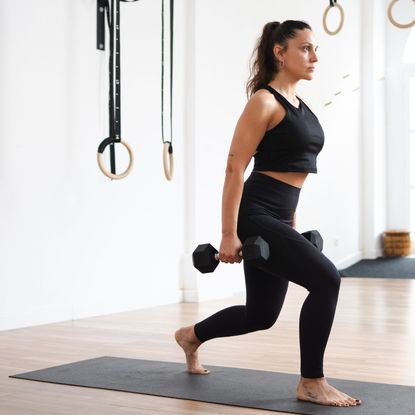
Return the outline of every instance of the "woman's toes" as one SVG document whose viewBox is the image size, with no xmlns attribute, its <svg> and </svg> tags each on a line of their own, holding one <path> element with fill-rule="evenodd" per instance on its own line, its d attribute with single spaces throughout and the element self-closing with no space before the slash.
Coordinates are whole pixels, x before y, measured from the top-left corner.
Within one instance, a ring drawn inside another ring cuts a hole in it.
<svg viewBox="0 0 415 415">
<path fill-rule="evenodd" d="M 345 398 L 348 404 L 353 405 L 351 406 L 356 406 L 358 400 L 357 400 L 345 394 Z"/>
<path fill-rule="evenodd" d="M 354 399 L 349 396 L 345 394 L 342 394 L 345 396 L 343 396 L 346 403 L 348 403 L 350 405 L 354 405 L 356 404 Z"/>
</svg>

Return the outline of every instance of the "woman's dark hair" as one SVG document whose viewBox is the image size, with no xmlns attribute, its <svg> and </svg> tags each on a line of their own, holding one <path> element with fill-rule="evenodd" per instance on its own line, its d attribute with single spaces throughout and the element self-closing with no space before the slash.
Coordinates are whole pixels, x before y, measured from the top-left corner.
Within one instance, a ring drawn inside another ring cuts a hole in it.
<svg viewBox="0 0 415 415">
<path fill-rule="evenodd" d="M 282 23 L 278 22 L 268 22 L 263 28 L 262 34 L 258 40 L 250 60 L 250 75 L 246 85 L 246 91 L 248 98 L 256 92 L 262 84 L 268 84 L 272 79 L 274 75 L 280 71 L 280 65 L 273 52 L 274 45 L 279 44 L 283 46 L 283 51 L 287 50 L 288 44 L 288 39 L 296 38 L 296 30 L 311 29 L 310 25 L 305 22 L 296 20 L 287 20 Z"/>
</svg>

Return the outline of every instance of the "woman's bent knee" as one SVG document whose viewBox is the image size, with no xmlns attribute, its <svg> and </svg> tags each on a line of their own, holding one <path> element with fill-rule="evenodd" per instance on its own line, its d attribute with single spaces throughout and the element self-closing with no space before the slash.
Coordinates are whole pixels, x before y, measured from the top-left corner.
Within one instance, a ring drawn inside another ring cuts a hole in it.
<svg viewBox="0 0 415 415">
<path fill-rule="evenodd" d="M 341 283 L 341 277 L 338 271 L 334 265 L 333 265 L 332 269 L 329 274 L 328 278 L 329 282 L 329 285 L 337 292 L 339 291 Z"/>
<path fill-rule="evenodd" d="M 256 322 L 250 325 L 253 331 L 265 330 L 269 329 L 274 325 L 275 321 L 271 322 L 267 321 L 262 321 L 264 322 Z"/>
<path fill-rule="evenodd" d="M 277 319 L 276 317 L 272 316 L 267 317 L 251 319 L 248 318 L 249 325 L 252 331 L 262 330 L 266 330 L 272 327 L 275 323 Z"/>
<path fill-rule="evenodd" d="M 341 277 L 337 269 L 333 265 L 320 270 L 316 272 L 316 277 L 313 281 L 313 284 L 309 287 L 309 291 L 317 290 L 319 291 L 323 290 L 338 294 L 341 283 Z"/>
</svg>

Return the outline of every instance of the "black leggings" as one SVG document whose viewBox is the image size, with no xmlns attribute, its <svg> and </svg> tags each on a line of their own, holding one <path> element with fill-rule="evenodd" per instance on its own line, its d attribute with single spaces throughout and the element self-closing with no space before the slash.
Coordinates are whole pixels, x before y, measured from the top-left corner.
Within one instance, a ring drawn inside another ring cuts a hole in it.
<svg viewBox="0 0 415 415">
<path fill-rule="evenodd" d="M 237 234 L 242 243 L 249 236 L 260 235 L 270 246 L 270 256 L 266 263 L 260 266 L 251 265 L 243 261 L 246 287 L 246 305 L 236 305 L 226 308 L 195 324 L 194 330 L 198 339 L 203 342 L 213 338 L 232 336 L 270 328 L 276 322 L 286 296 L 289 280 L 307 289 L 309 293 L 303 304 L 300 315 L 299 330 L 301 358 L 301 376 L 308 378 L 324 377 L 323 362 L 324 353 L 334 319 L 341 279 L 339 273 L 333 263 L 292 227 L 294 215 L 301 189 L 258 172 L 253 171 L 245 182 L 238 215 Z"/>
</svg>

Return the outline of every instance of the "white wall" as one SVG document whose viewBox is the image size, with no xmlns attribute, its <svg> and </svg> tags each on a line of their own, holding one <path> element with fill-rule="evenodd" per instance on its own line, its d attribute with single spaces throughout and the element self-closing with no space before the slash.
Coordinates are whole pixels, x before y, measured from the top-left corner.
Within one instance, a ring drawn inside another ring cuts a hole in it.
<svg viewBox="0 0 415 415">
<path fill-rule="evenodd" d="M 132 146 L 136 155 L 136 165 L 131 175 L 121 181 L 110 181 L 99 171 L 96 160 L 98 144 L 108 135 L 108 41 L 106 55 L 96 49 L 96 0 L 47 0 L 19 2 L 2 0 L 0 4 L 1 50 L 2 58 L 0 87 L 1 141 L 0 166 L 1 205 L 0 226 L 0 330 L 181 301 L 180 261 L 184 248 L 184 210 L 183 71 L 181 54 L 184 48 L 179 49 L 175 101 L 175 134 L 173 142 L 176 159 L 175 177 L 171 183 L 165 179 L 162 164 L 162 145 L 160 123 L 160 2 L 121 3 L 122 77 L 122 135 Z M 183 42 L 183 4 L 178 1 L 176 13 L 178 22 L 176 36 L 178 43 Z"/>
<path fill-rule="evenodd" d="M 361 171 L 362 175 L 361 179 L 362 213 L 361 218 L 362 240 L 362 251 L 363 257 L 374 258 L 382 254 L 382 233 L 386 228 L 386 183 L 386 157 L 385 152 L 386 140 L 385 131 L 386 127 L 385 92 L 385 37 L 386 23 L 385 4 L 375 0 L 362 2 L 362 19 L 364 26 L 362 33 L 362 59 L 361 63 L 362 81 L 362 97 L 361 106 L 362 120 Z"/>
<path fill-rule="evenodd" d="M 388 188 L 388 223 L 391 228 L 409 228 L 410 207 L 409 190 L 409 172 L 410 151 L 408 137 L 409 114 L 407 113 L 408 97 L 408 87 L 405 83 L 406 68 L 402 63 L 407 42 L 411 31 L 415 34 L 415 29 L 400 29 L 389 23 L 387 27 L 386 50 L 386 68 L 388 81 L 386 87 L 387 136 Z M 412 2 L 399 2 L 395 8 L 394 17 L 403 24 L 409 22 L 415 18 L 414 6 Z M 408 62 L 415 63 L 415 49 L 410 51 L 412 59 L 407 55 Z"/>
<path fill-rule="evenodd" d="M 191 266 L 191 253 L 197 244 L 208 242 L 219 248 L 221 232 L 221 200 L 227 154 L 237 120 L 246 102 L 244 85 L 248 76 L 248 59 L 264 24 L 272 20 L 298 19 L 307 21 L 313 28 L 319 47 L 319 65 L 312 81 L 300 81 L 297 91 L 319 118 L 325 132 L 325 146 L 318 158 L 318 175 L 310 174 L 303 187 L 297 212 L 298 230 L 319 229 L 325 240 L 324 252 L 340 269 L 364 257 L 381 255 L 380 233 L 388 227 L 408 227 L 410 217 L 390 199 L 392 188 L 399 192 L 405 170 L 389 140 L 397 140 L 395 126 L 399 124 L 399 107 L 392 105 L 399 83 L 398 72 L 408 31 L 391 29 L 386 19 L 386 2 L 352 0 L 343 5 L 347 20 L 338 36 L 328 36 L 322 28 L 321 18 L 328 1 L 220 0 L 176 0 L 175 14 L 174 154 L 176 159 L 174 180 L 167 183 L 162 170 L 160 116 L 160 2 L 147 0 L 121 5 L 122 75 L 122 136 L 129 141 L 136 153 L 136 165 L 130 176 L 120 181 L 108 181 L 99 170 L 95 160 L 98 143 L 108 135 L 107 108 L 107 56 L 96 50 L 96 0 L 44 0 L 20 2 L 5 0 L 0 1 L 0 50 L 5 62 L 0 68 L 0 186 L 2 193 L 0 208 L 0 330 L 140 308 L 182 301 L 196 301 L 227 296 L 244 289 L 242 264 L 220 265 L 215 274 L 201 275 Z M 336 25 L 336 13 L 330 14 L 330 26 Z M 384 80 L 384 64 L 385 53 L 387 72 Z M 246 177 L 251 173 L 252 164 L 247 168 Z"/>
</svg>

